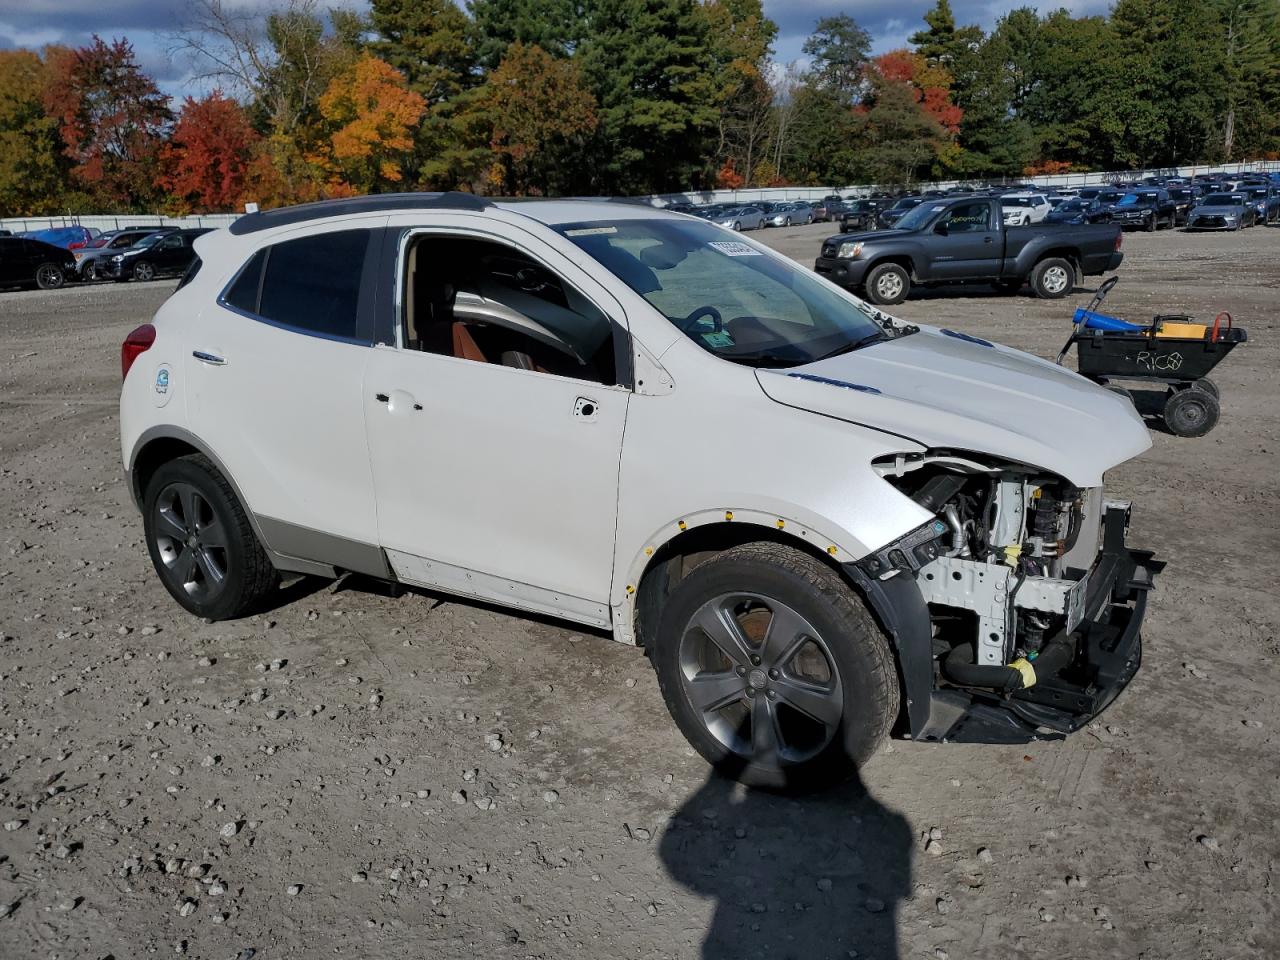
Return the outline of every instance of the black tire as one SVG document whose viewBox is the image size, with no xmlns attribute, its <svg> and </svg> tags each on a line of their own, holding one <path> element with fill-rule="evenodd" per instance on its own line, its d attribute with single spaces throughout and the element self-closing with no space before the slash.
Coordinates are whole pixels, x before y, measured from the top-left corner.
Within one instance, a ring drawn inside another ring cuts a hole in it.
<svg viewBox="0 0 1280 960">
<path fill-rule="evenodd" d="M 1207 378 L 1201 378 L 1193 382 L 1192 387 L 1195 389 L 1199 389 L 1211 394 L 1215 400 L 1220 401 L 1220 392 L 1218 387 L 1215 382 Z"/>
<path fill-rule="evenodd" d="M 1044 299 L 1062 299 L 1069 295 L 1075 286 L 1076 276 L 1074 265 L 1064 258 L 1049 257 L 1036 264 L 1030 276 L 1030 283 L 1037 296 Z"/>
<path fill-rule="evenodd" d="M 1158 229 L 1157 216 L 1154 212 L 1150 217 L 1146 219 L 1143 229 L 1147 232 L 1154 232 Z"/>
<path fill-rule="evenodd" d="M 1217 398 L 1208 391 L 1191 388 L 1174 391 L 1168 398 L 1163 411 L 1163 418 L 1167 428 L 1176 436 L 1189 438 L 1200 437 L 1211 431 L 1218 421 L 1220 414 L 1220 406 Z"/>
<path fill-rule="evenodd" d="M 90 261 L 84 268 L 84 280 L 87 282 L 92 282 L 98 279 L 96 263 L 94 261 Z"/>
<path fill-rule="evenodd" d="M 65 274 L 60 266 L 51 262 L 39 264 L 35 273 L 35 279 L 37 287 L 42 290 L 53 290 L 61 288 L 65 282 Z"/>
<path fill-rule="evenodd" d="M 907 270 L 897 263 L 883 263 L 873 268 L 866 277 L 865 284 L 868 300 L 873 303 L 883 305 L 894 305 L 906 300 L 910 291 L 911 280 Z"/>
<path fill-rule="evenodd" d="M 194 454 L 163 463 L 148 482 L 143 501 L 144 532 L 151 559 L 162 583 L 178 603 L 192 614 L 215 621 L 240 617 L 255 611 L 279 583 L 279 576 L 260 544 L 230 484 L 205 456 Z"/>
<path fill-rule="evenodd" d="M 131 271 L 133 279 L 142 282 L 148 282 L 155 279 L 156 273 L 154 266 L 145 260 L 141 260 L 134 264 Z"/>
<path fill-rule="evenodd" d="M 829 566 L 797 549 L 774 543 L 754 543 L 735 547 L 702 563 L 674 587 L 661 612 L 651 654 L 663 697 L 678 727 L 695 749 L 720 772 L 752 786 L 806 790 L 841 782 L 871 757 L 888 734 L 899 710 L 899 690 L 893 656 L 886 640 L 858 595 Z M 707 610 L 734 610 L 733 631 L 746 645 L 722 641 L 736 651 L 732 659 L 694 623 L 703 614 L 707 623 L 723 623 Z M 777 608 L 798 618 L 773 648 L 768 641 Z M 696 678 L 707 679 L 707 707 L 693 703 Z M 791 702 L 792 695 L 826 716 L 826 723 L 815 720 Z M 770 671 L 767 658 L 780 648 L 792 651 Z M 809 677 L 801 681 L 791 666 L 802 661 Z M 823 664 L 824 679 L 813 680 L 815 663 Z M 756 727 L 754 717 L 766 717 L 774 722 Z"/>
</svg>

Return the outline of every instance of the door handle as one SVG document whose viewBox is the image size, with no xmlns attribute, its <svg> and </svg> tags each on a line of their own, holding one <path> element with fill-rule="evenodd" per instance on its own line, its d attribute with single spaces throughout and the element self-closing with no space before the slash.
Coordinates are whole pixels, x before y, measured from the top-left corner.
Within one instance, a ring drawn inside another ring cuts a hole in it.
<svg viewBox="0 0 1280 960">
<path fill-rule="evenodd" d="M 204 363 L 212 365 L 225 365 L 227 362 L 225 358 L 203 351 L 197 350 L 191 355 L 196 359 Z"/>
<path fill-rule="evenodd" d="M 984 243 L 989 244 L 993 243 L 994 239 L 990 236 L 986 236 L 984 239 Z"/>
</svg>

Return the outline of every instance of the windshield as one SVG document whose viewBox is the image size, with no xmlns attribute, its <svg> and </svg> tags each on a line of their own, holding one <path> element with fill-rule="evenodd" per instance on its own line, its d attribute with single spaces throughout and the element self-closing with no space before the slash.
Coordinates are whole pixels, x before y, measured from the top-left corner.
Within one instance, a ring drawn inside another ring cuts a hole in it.
<svg viewBox="0 0 1280 960">
<path fill-rule="evenodd" d="M 153 245 L 160 240 L 164 238 L 168 234 L 160 233 L 154 233 L 146 236 L 136 241 L 132 246 L 136 248 L 145 248 Z"/>
<path fill-rule="evenodd" d="M 1003 206 L 1027 207 L 1031 206 L 1031 201 L 1029 198 L 1015 197 L 1005 197 L 1000 201 Z"/>
<path fill-rule="evenodd" d="M 1207 206 L 1233 206 L 1239 204 L 1239 199 L 1229 194 L 1212 194 L 1205 198 L 1204 203 Z"/>
<path fill-rule="evenodd" d="M 672 220 L 626 220 L 558 225 L 559 232 L 618 277 L 699 346 L 724 359 L 753 366 L 788 367 L 807 363 L 886 337 L 869 312 L 856 305 L 816 275 L 794 263 L 763 254 L 754 247 L 709 224 Z"/>
<path fill-rule="evenodd" d="M 922 226 L 934 216 L 938 211 L 943 209 L 947 206 L 946 202 L 921 203 L 906 214 L 895 224 L 894 228 L 900 230 L 915 230 Z"/>
<path fill-rule="evenodd" d="M 908 210 L 922 203 L 922 198 L 917 197 L 915 198 L 905 198 L 901 199 L 895 203 L 892 209 L 900 211 Z"/>
<path fill-rule="evenodd" d="M 1059 205 L 1057 211 L 1074 212 L 1086 211 L 1090 206 L 1090 201 L 1080 199 L 1070 199 L 1066 200 Z"/>
</svg>

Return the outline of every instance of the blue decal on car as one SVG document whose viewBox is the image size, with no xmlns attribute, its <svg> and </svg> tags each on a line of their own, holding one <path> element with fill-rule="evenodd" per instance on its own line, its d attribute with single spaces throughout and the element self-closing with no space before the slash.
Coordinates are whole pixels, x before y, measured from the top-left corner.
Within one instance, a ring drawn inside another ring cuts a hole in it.
<svg viewBox="0 0 1280 960">
<path fill-rule="evenodd" d="M 160 394 L 167 393 L 170 377 L 168 368 L 162 367 L 157 372 L 155 387 L 156 392 Z"/>
<path fill-rule="evenodd" d="M 990 342 L 977 337 L 948 329 L 944 328 L 939 331 L 944 335 L 990 348 L 994 348 L 994 345 Z"/>
<path fill-rule="evenodd" d="M 815 382 L 871 394 L 879 395 L 883 391 L 871 386 L 847 382 L 825 377 L 810 374 L 798 373 L 789 373 L 788 376 L 798 379 Z"/>
</svg>

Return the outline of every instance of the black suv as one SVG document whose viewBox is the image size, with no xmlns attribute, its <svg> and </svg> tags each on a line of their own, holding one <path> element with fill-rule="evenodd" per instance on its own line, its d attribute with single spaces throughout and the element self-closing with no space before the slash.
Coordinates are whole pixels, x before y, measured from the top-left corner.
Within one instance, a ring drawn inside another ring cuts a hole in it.
<svg viewBox="0 0 1280 960">
<path fill-rule="evenodd" d="M 20 237 L 6 236 L 0 238 L 0 287 L 35 285 L 41 289 L 49 290 L 61 287 L 69 276 L 75 276 L 75 259 L 70 251 L 41 241 Z"/>
<path fill-rule="evenodd" d="M 1123 196 L 1111 209 L 1111 221 L 1125 229 L 1139 228 L 1152 232 L 1163 227 L 1174 228 L 1177 220 L 1177 205 L 1165 189 L 1137 189 Z"/>
<path fill-rule="evenodd" d="M 163 275 L 179 275 L 185 272 L 195 258 L 195 253 L 192 244 L 196 237 L 208 233 L 210 229 L 183 229 L 157 232 L 144 237 L 125 250 L 102 259 L 97 266 L 98 274 L 119 281 L 131 279 L 147 281 Z"/>
<path fill-rule="evenodd" d="M 857 230 L 862 231 L 876 228 L 878 214 L 892 203 L 892 199 L 881 197 L 873 197 L 848 201 L 840 216 L 840 229 L 842 233 Z"/>
</svg>

